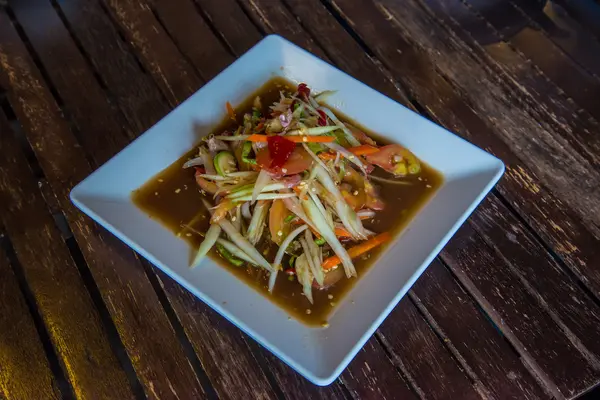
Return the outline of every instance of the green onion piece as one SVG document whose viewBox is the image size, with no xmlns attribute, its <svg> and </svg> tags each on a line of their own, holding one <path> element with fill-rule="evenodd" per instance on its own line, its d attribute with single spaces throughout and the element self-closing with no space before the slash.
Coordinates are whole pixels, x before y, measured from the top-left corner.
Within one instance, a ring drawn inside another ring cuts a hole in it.
<svg viewBox="0 0 600 400">
<path fill-rule="evenodd" d="M 238 267 L 242 266 L 245 262 L 235 257 L 220 243 L 216 243 L 216 248 L 219 253 L 228 261 L 232 264 Z"/>
<path fill-rule="evenodd" d="M 252 150 L 252 143 L 248 141 L 247 141 L 243 144 L 241 157 L 244 162 L 251 164 L 257 164 L 256 159 L 252 158 L 248 158 Z"/>
<path fill-rule="evenodd" d="M 297 216 L 293 215 L 289 215 L 284 219 L 284 223 L 289 223 Z"/>
<path fill-rule="evenodd" d="M 294 255 L 292 255 L 289 260 L 288 263 L 291 266 L 289 267 L 293 267 L 296 259 L 298 257 Z"/>
<path fill-rule="evenodd" d="M 314 239 L 314 243 L 318 245 L 319 246 L 323 246 L 326 242 L 326 240 L 322 237 L 319 238 L 315 240 Z"/>
</svg>

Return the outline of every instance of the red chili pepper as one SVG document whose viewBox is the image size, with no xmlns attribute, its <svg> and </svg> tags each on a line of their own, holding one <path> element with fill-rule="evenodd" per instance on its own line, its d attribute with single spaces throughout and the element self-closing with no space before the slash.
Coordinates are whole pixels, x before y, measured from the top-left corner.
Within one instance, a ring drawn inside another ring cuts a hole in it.
<svg viewBox="0 0 600 400">
<path fill-rule="evenodd" d="M 326 126 L 327 124 L 326 114 L 321 110 L 317 110 L 320 116 L 318 120 L 318 125 L 321 126 Z"/>
<path fill-rule="evenodd" d="M 310 88 L 304 83 L 300 83 L 297 88 L 299 95 L 305 95 L 307 98 L 310 94 Z"/>
<path fill-rule="evenodd" d="M 290 276 L 294 276 L 296 273 L 294 268 L 289 268 L 285 270 L 285 273 Z"/>
<path fill-rule="evenodd" d="M 196 173 L 205 174 L 205 170 L 206 171 L 204 166 L 196 166 L 195 169 Z"/>
<path fill-rule="evenodd" d="M 274 135 L 267 138 L 268 147 L 270 155 L 272 159 L 271 163 L 270 168 L 274 168 L 283 166 L 289 158 L 296 147 L 295 143 L 283 137 Z"/>
</svg>

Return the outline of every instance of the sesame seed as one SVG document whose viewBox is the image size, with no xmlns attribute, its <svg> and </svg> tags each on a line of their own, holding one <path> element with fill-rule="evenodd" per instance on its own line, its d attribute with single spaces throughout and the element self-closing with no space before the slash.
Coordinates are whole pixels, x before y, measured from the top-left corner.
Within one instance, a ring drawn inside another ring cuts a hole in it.
<svg viewBox="0 0 600 400">
<path fill-rule="evenodd" d="M 333 307 L 337 304 L 334 302 L 330 302 L 330 306 Z"/>
<path fill-rule="evenodd" d="M 281 237 L 282 235 L 283 237 L 283 232 L 280 230 L 277 232 L 277 236 Z"/>
<path fill-rule="evenodd" d="M 234 222 L 235 222 L 237 218 L 235 217 L 237 216 L 232 216 L 231 221 Z"/>
<path fill-rule="evenodd" d="M 419 176 L 417 179 L 420 181 L 422 181 L 422 178 Z"/>
<path fill-rule="evenodd" d="M 330 299 L 333 299 L 334 296 L 332 294 L 328 294 L 327 298 L 328 296 L 328 299 L 332 300 Z"/>
<path fill-rule="evenodd" d="M 176 195 L 177 194 L 181 192 L 181 189 L 179 188 L 175 190 Z"/>
<path fill-rule="evenodd" d="M 190 233 L 186 233 L 187 238 L 188 237 L 191 237 L 193 235 Z"/>
<path fill-rule="evenodd" d="M 161 183 L 165 181 L 162 179 L 158 179 L 158 183 L 159 181 Z"/>
<path fill-rule="evenodd" d="M 184 189 L 187 190 L 188 189 L 187 185 L 184 185 Z"/>
<path fill-rule="evenodd" d="M 303 142 L 308 142 L 308 139 L 305 135 L 302 139 Z"/>
<path fill-rule="evenodd" d="M 318 190 L 314 187 L 312 187 L 311 190 L 313 193 L 317 191 Z"/>
<path fill-rule="evenodd" d="M 158 192 L 153 193 L 157 196 L 158 194 Z"/>
<path fill-rule="evenodd" d="M 306 314 L 311 314 L 312 311 L 310 309 L 306 309 Z"/>
<path fill-rule="evenodd" d="M 427 183 L 426 188 L 431 188 L 432 186 L 428 184 Z"/>
<path fill-rule="evenodd" d="M 353 193 L 354 196 L 357 196 L 359 193 L 358 189 L 357 191 L 356 189 Z"/>
<path fill-rule="evenodd" d="M 329 326 L 330 325 L 326 322 L 324 322 L 320 325 L 324 328 L 328 328 Z"/>
</svg>

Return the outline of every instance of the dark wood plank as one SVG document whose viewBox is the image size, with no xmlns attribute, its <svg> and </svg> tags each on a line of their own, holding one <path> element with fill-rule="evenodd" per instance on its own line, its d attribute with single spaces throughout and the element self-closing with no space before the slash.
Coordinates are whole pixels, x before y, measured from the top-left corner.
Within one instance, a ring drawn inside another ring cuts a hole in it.
<svg viewBox="0 0 600 400">
<path fill-rule="evenodd" d="M 125 399 L 133 397 L 127 378 L 112 350 L 98 314 L 67 248 L 47 209 L 13 133 L 2 123 L 0 134 L 0 150 L 3 155 L 0 159 L 0 218 L 9 236 L 40 314 L 65 373 L 77 397 L 86 398 L 115 396 Z M 43 99 L 41 91 L 35 90 L 41 86 L 41 81 L 33 81 L 23 74 L 27 69 L 15 43 L 14 31 L 4 13 L 0 12 L 0 84 L 8 89 L 8 97 L 13 105 L 21 102 L 42 118 L 48 115 L 47 105 L 41 105 L 39 101 L 25 102 L 24 92 L 33 93 Z M 54 126 L 32 118 L 31 123 L 36 123 L 50 135 Z"/>
<path fill-rule="evenodd" d="M 131 250 L 100 228 L 92 225 L 86 220 L 87 229 L 91 232 L 97 232 L 101 235 L 90 240 L 89 235 L 79 242 L 81 249 L 111 315 L 136 372 L 146 391 L 150 396 L 159 397 L 171 395 L 174 389 L 178 392 L 201 396 L 203 390 L 180 345 L 174 331 L 142 266 Z M 124 123 L 117 112 L 110 106 L 100 86 L 50 4 L 42 0 L 28 0 L 17 4 L 13 8 L 16 16 L 54 85 L 75 125 L 81 133 L 84 150 L 94 149 L 90 154 L 96 165 L 100 165 L 129 142 L 121 127 Z M 54 41 L 50 44 L 45 40 L 48 26 L 52 26 Z"/>
<path fill-rule="evenodd" d="M 531 21 L 531 25 L 539 29 L 545 34 L 563 51 L 570 56 L 572 60 L 585 68 L 589 72 L 593 74 L 597 77 L 600 75 L 600 41 L 597 40 L 577 22 L 570 18 L 564 9 L 558 5 L 552 2 L 546 2 L 539 0 L 523 0 L 516 2 L 510 2 L 514 7 L 528 17 Z"/>
<path fill-rule="evenodd" d="M 563 271 L 554 259 L 537 241 L 502 203 L 494 196 L 489 196 L 470 219 L 472 225 L 496 251 L 498 257 L 504 260 L 513 272 L 533 296 L 537 298 L 542 308 L 548 310 L 560 326 L 567 332 L 576 346 L 586 355 L 600 365 L 600 306 L 582 290 L 574 279 Z"/>
<path fill-rule="evenodd" d="M 584 26 L 586 30 L 596 36 L 597 39 L 600 40 L 600 27 L 597 22 L 600 18 L 600 6 L 592 1 L 566 0 L 553 0 L 553 2 L 560 6 L 569 13 L 570 16 L 583 26 Z"/>
<path fill-rule="evenodd" d="M 386 345 L 390 348 L 395 361 L 401 370 L 411 378 L 418 391 L 428 398 L 437 399 L 476 399 L 484 396 L 484 392 L 478 392 L 479 385 L 474 385 L 453 359 L 450 354 L 419 313 L 409 298 L 405 297 L 386 319 L 378 330 L 379 335 Z"/>
<path fill-rule="evenodd" d="M 476 114 L 448 82 L 435 71 L 432 63 L 427 57 L 420 53 L 392 28 L 382 14 L 370 3 L 363 1 L 355 1 L 337 0 L 332 6 L 338 14 L 348 22 L 396 77 L 402 81 L 415 97 L 435 119 L 448 128 L 502 159 L 507 166 L 507 172 L 496 188 L 509 201 L 511 205 L 540 235 L 560 256 L 565 262 L 593 293 L 600 297 L 600 271 L 592 266 L 600 265 L 600 252 L 596 244 L 598 240 L 569 208 L 553 193 L 549 191 L 534 172 L 526 166 L 512 149 L 497 136 L 491 126 Z M 379 41 L 380 36 L 394 40 Z"/>
<path fill-rule="evenodd" d="M 390 367 L 391 361 L 382 347 L 375 338 L 371 338 L 363 347 L 356 356 L 345 371 L 341 374 L 340 379 L 351 392 L 354 398 L 361 399 L 414 399 L 418 398 L 401 376 L 396 371 L 393 367 Z"/>
<path fill-rule="evenodd" d="M 245 393 L 250 397 L 270 398 L 274 396 L 272 389 L 260 367 L 254 360 L 252 355 L 237 328 L 227 325 L 227 329 L 220 327 L 221 321 L 214 312 L 209 310 L 173 281 L 163 276 L 162 281 L 168 280 L 165 291 L 167 296 L 186 332 L 215 390 L 220 397 L 235 397 L 235 393 Z M 92 147 L 85 147 L 86 152 L 99 162 L 103 161 L 101 153 L 116 154 L 126 143 L 120 145 L 112 144 L 106 144 L 103 150 Z M 171 100 L 175 103 L 183 100 L 187 94 L 184 90 Z M 141 44 L 146 41 L 145 30 L 140 30 L 137 34 Z M 109 76 L 113 73 L 112 69 L 102 69 L 98 70 L 99 74 Z M 171 75 L 163 75 L 165 87 L 170 86 Z M 102 125 L 102 119 L 100 115 L 95 115 L 93 122 L 98 125 Z M 156 120 L 164 116 L 155 112 L 149 116 Z M 87 99 L 82 95 L 77 101 L 86 103 Z M 162 68 L 161 61 L 156 61 L 156 68 Z M 202 312 L 206 319 L 197 318 Z M 161 55 L 151 55 L 159 60 Z M 70 107 L 72 102 L 66 102 L 66 107 Z M 126 116 L 127 122 L 135 123 Z M 152 323 L 152 318 L 148 318 L 148 323 Z M 143 63 L 149 60 L 143 57 Z M 214 319 L 219 322 L 210 322 Z M 75 108 L 78 104 L 72 104 Z M 135 132 L 136 135 L 143 132 Z"/>
<path fill-rule="evenodd" d="M 510 3 L 505 1 L 495 2 L 491 8 L 488 0 L 467 0 L 470 5 L 475 9 L 494 27 L 500 31 L 500 36 L 517 49 L 534 64 L 550 79 L 561 88 L 581 106 L 586 109 L 596 118 L 600 120 L 600 107 L 595 99 L 600 89 L 600 82 L 578 65 L 547 37 L 541 31 L 525 26 L 521 30 L 504 35 L 502 30 L 510 21 L 527 19 Z"/>
<path fill-rule="evenodd" d="M 57 386 L 35 326 L 8 260 L 3 250 L 0 250 L 0 397 L 37 400 L 42 398 L 51 399 L 60 399 L 60 393 Z M 4 120 L 4 116 L 0 114 L 0 136 L 10 134 Z M 3 239 L 3 234 L 0 234 L 0 243 Z"/>
<path fill-rule="evenodd" d="M 104 3 L 124 35 L 131 44 L 138 55 L 139 59 L 153 77 L 156 83 L 170 103 L 175 105 L 184 100 L 196 91 L 203 83 L 194 69 L 181 54 L 173 42 L 168 36 L 147 5 L 143 2 L 132 0 L 117 1 L 113 0 L 105 0 Z"/>
<path fill-rule="evenodd" d="M 519 93 L 528 110 L 536 118 L 554 126 L 565 140 L 594 167 L 600 167 L 600 137 L 594 133 L 599 129 L 597 121 L 565 95 L 563 91 L 555 85 L 535 66 L 530 63 L 520 52 L 504 41 L 490 25 L 461 2 L 448 3 L 437 0 L 425 0 L 428 7 L 445 26 L 450 29 L 477 54 L 493 68 L 505 77 L 505 83 Z"/>
<path fill-rule="evenodd" d="M 130 46 L 121 37 L 119 32 L 95 0 L 66 0 L 58 2 L 57 7 L 70 32 L 76 39 L 78 44 L 84 49 L 84 53 L 98 74 L 105 89 L 127 118 L 135 132 L 142 132 L 157 122 L 156 115 L 165 115 L 170 110 L 161 93 L 149 75 L 140 66 L 134 55 L 130 51 Z"/>
<path fill-rule="evenodd" d="M 246 51 L 260 40 L 262 35 L 246 16 L 241 8 L 233 1 L 198 0 L 194 0 L 198 6 L 199 10 L 216 29 L 220 33 L 223 40 L 236 55 L 240 55 Z"/>
<path fill-rule="evenodd" d="M 176 282 L 162 273 L 156 270 L 162 286 L 201 362 L 219 397 L 225 399 L 247 398 L 258 399 L 276 399 L 275 393 L 267 380 L 265 373 L 257 362 L 246 341 L 245 336 L 242 332 L 188 292 Z"/>
<path fill-rule="evenodd" d="M 470 226 L 466 225 L 460 229 L 441 254 L 454 273 L 511 342 L 516 347 L 540 378 L 555 396 L 569 398 L 577 395 L 588 389 L 600 380 L 600 371 L 596 361 L 581 353 L 570 337 L 556 323 L 548 312 L 537 305 L 536 299 L 522 287 L 515 287 L 509 265 L 493 256 L 493 252 Z"/>
<path fill-rule="evenodd" d="M 382 2 L 378 7 L 382 15 L 387 17 L 396 28 L 396 32 L 415 44 L 435 64 L 436 68 L 462 92 L 474 110 L 494 122 L 496 134 L 512 148 L 522 152 L 525 150 L 527 157 L 523 157 L 523 161 L 541 177 L 544 183 L 560 196 L 562 201 L 578 212 L 582 220 L 586 221 L 597 229 L 600 224 L 600 173 L 594 168 L 565 142 L 560 131 L 556 131 L 553 126 L 541 123 L 519 105 L 519 98 L 478 60 L 469 47 L 435 23 L 434 19 L 414 0 L 410 0 L 400 8 L 395 2 Z"/>
<path fill-rule="evenodd" d="M 149 3 L 160 21 L 180 50 L 206 81 L 214 77 L 235 59 L 232 56 L 215 35 L 202 17 L 197 11 L 191 0 L 150 0 Z"/>
<path fill-rule="evenodd" d="M 549 395 L 543 391 L 520 359 L 492 324 L 488 323 L 485 315 L 480 312 L 476 304 L 464 290 L 458 286 L 446 268 L 436 259 L 428 268 L 411 289 L 411 298 L 429 315 L 442 331 L 444 341 L 455 347 L 460 355 L 489 392 L 496 398 L 505 399 L 526 399 L 545 398 Z"/>
</svg>

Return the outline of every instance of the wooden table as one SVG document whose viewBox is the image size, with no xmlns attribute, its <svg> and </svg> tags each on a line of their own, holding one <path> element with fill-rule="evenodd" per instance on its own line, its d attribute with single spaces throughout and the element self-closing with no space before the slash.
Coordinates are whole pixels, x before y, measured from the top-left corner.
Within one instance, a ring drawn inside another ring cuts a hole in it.
<svg viewBox="0 0 600 400">
<path fill-rule="evenodd" d="M 382 0 L 375 3 L 364 0 L 0 0 L 0 399 L 105 398 L 292 398 L 380 399 L 571 398 L 592 391 L 600 379 L 600 5 L 593 0 Z M 269 33 L 278 33 L 398 101 L 501 158 L 507 165 L 505 176 L 427 270 L 337 381 L 327 388 L 312 385 L 77 210 L 68 199 L 70 189 Z"/>
</svg>

